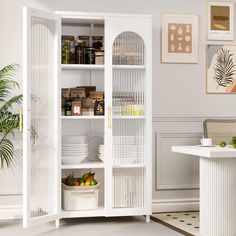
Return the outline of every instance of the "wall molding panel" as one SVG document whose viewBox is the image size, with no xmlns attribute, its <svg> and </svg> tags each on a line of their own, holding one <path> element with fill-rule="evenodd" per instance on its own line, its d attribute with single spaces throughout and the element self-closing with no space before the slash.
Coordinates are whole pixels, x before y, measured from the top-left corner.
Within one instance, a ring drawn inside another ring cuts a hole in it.
<svg viewBox="0 0 236 236">
<path fill-rule="evenodd" d="M 195 142 L 202 137 L 202 132 L 189 133 L 185 132 L 179 133 L 181 132 L 175 133 L 159 133 L 155 132 L 155 170 L 154 168 L 155 176 L 155 191 L 166 190 L 174 190 L 199 189 L 199 180 L 195 178 L 192 180 L 191 178 L 185 179 L 182 183 L 178 181 L 177 175 L 172 179 L 169 183 L 163 175 L 163 168 L 166 168 L 167 164 L 165 162 L 167 159 L 167 155 L 169 156 L 168 160 L 173 157 L 173 165 L 176 161 L 178 162 L 179 160 L 176 160 L 175 153 L 170 152 L 171 146 L 174 140 L 188 140 L 188 143 L 191 139 Z M 186 160 L 181 158 L 181 162 L 189 162 L 190 165 L 193 160 L 186 159 Z M 174 174 L 174 168 L 173 171 L 170 165 L 171 170 L 168 175 Z M 195 166 L 198 159 L 195 160 L 193 159 Z M 165 150 L 167 146 L 170 150 Z M 182 169 L 181 172 L 185 172 Z M 175 174 L 178 175 L 178 172 Z M 176 179 L 178 182 L 175 182 Z"/>
</svg>

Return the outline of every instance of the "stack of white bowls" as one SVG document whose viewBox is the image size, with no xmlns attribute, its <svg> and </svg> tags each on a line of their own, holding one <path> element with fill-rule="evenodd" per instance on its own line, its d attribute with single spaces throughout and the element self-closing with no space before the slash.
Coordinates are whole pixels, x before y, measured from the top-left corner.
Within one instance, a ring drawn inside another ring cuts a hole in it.
<svg viewBox="0 0 236 236">
<path fill-rule="evenodd" d="M 85 136 L 63 136 L 62 139 L 62 164 L 70 165 L 77 164 L 78 164 L 86 158 L 88 157 L 88 144 L 87 137 Z"/>
</svg>

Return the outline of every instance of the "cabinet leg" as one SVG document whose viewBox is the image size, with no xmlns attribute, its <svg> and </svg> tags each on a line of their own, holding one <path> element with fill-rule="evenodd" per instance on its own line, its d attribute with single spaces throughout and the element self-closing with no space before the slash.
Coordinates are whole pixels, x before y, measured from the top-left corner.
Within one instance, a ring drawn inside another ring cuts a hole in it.
<svg viewBox="0 0 236 236">
<path fill-rule="evenodd" d="M 150 215 L 146 215 L 146 223 L 150 223 Z"/>
<path fill-rule="evenodd" d="M 60 220 L 59 219 L 55 221 L 55 226 L 57 229 L 60 225 Z"/>
</svg>

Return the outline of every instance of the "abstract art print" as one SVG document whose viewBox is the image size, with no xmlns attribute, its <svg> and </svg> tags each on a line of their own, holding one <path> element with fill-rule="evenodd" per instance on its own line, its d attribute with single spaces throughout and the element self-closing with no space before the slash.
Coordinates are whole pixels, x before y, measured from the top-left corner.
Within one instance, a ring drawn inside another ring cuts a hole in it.
<svg viewBox="0 0 236 236">
<path fill-rule="evenodd" d="M 234 9 L 233 11 L 234 6 L 233 3 L 227 2 L 208 2 L 208 40 L 233 40 L 233 34 L 234 36 L 233 29 L 233 15 Z"/>
<path fill-rule="evenodd" d="M 198 15 L 190 15 L 168 14 L 163 14 L 162 19 L 162 63 L 198 63 Z"/>
<path fill-rule="evenodd" d="M 207 56 L 207 93 L 236 93 L 236 45 L 208 45 Z"/>
</svg>

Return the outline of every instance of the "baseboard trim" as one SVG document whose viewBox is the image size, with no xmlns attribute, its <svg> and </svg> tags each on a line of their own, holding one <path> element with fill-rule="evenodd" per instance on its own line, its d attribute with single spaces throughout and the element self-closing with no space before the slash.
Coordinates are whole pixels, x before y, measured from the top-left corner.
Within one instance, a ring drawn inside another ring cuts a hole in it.
<svg viewBox="0 0 236 236">
<path fill-rule="evenodd" d="M 158 213 L 159 212 L 169 212 L 188 211 L 198 211 L 199 209 L 199 199 L 195 198 L 197 199 L 179 199 L 161 200 L 153 200 L 152 203 L 152 212 Z"/>
<path fill-rule="evenodd" d="M 22 219 L 22 206 L 20 205 L 3 205 L 1 206 L 0 204 L 0 220 L 17 219 Z"/>
<path fill-rule="evenodd" d="M 168 200 L 153 200 L 152 203 L 152 212 L 157 212 L 155 213 L 161 212 L 165 212 L 186 211 L 195 211 L 199 210 L 199 199 L 172 199 Z M 0 204 L 0 220 L 17 219 L 22 219 L 22 206 L 20 205 L 7 205 L 1 206 Z"/>
</svg>

